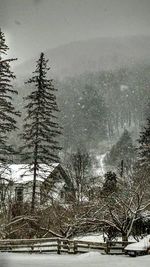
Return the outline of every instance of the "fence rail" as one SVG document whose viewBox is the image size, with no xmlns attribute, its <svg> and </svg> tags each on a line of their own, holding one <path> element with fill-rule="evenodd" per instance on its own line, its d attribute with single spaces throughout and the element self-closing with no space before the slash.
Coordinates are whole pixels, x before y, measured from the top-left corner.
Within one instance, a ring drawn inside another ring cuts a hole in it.
<svg viewBox="0 0 150 267">
<path fill-rule="evenodd" d="M 110 254 L 124 254 L 124 247 L 133 242 L 125 242 L 115 241 L 111 242 L 111 241 L 103 243 L 101 242 L 92 242 L 86 241 L 74 240 L 55 238 L 41 238 L 39 239 L 16 239 L 0 240 L 0 251 L 3 252 L 24 253 L 26 252 L 31 253 L 35 252 L 33 253 L 51 252 L 59 254 L 64 253 L 75 254 L 80 253 L 84 253 L 90 251 L 99 251 L 103 253 Z"/>
</svg>

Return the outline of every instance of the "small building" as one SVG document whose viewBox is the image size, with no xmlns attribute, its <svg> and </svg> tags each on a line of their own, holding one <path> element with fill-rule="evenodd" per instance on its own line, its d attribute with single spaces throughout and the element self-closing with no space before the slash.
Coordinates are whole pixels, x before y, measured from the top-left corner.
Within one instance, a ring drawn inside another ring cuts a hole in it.
<svg viewBox="0 0 150 267">
<path fill-rule="evenodd" d="M 36 187 L 36 203 L 43 204 L 47 202 L 56 201 L 61 201 L 63 204 L 68 198 L 68 192 L 71 192 L 72 185 L 70 180 L 68 176 L 62 166 L 58 163 L 54 163 L 50 165 L 40 164 L 37 172 Z M 7 183 L 7 197 L 9 201 L 16 202 L 27 202 L 31 201 L 32 194 L 33 180 L 33 167 L 25 164 L 13 164 L 0 169 L 0 176 L 2 181 L 3 179 L 5 186 Z M 2 189 L 0 192 L 2 198 Z"/>
</svg>

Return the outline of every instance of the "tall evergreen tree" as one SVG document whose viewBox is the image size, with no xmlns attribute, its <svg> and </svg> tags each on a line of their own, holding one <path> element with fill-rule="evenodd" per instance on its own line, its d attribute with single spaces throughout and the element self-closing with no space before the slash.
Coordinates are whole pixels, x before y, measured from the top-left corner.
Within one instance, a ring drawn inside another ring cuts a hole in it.
<svg viewBox="0 0 150 267">
<path fill-rule="evenodd" d="M 115 145 L 113 145 L 107 157 L 106 161 L 108 165 L 111 165 L 115 167 L 115 168 L 119 168 L 120 175 L 123 176 L 124 172 L 127 174 L 131 174 L 130 173 L 134 164 L 136 155 L 135 152 L 135 148 L 133 144 L 132 139 L 129 132 L 125 129 L 123 133 L 118 141 Z"/>
<path fill-rule="evenodd" d="M 142 170 L 143 174 L 143 177 L 145 174 L 148 178 L 149 176 L 149 184 L 150 182 L 150 117 L 148 118 L 147 119 L 147 123 L 143 130 L 142 132 L 141 130 L 139 141 L 138 139 L 139 143 L 138 152 L 139 152 L 138 165 L 139 170 Z"/>
<path fill-rule="evenodd" d="M 11 83 L 14 78 L 15 80 L 15 76 L 13 73 L 10 68 L 10 62 L 16 59 L 7 59 L 6 57 L 8 49 L 9 49 L 5 42 L 5 38 L 4 33 L 3 33 L 0 28 L 0 162 L 2 163 L 6 163 L 10 161 L 10 157 L 14 151 L 12 147 L 8 143 L 8 133 L 9 133 L 17 129 L 16 125 L 16 121 L 15 116 L 19 116 L 19 112 L 16 111 L 14 107 L 12 102 L 13 96 L 17 94 L 17 91 L 13 89 L 13 87 Z"/>
<path fill-rule="evenodd" d="M 53 163 L 59 161 L 58 152 L 61 148 L 58 141 L 58 137 L 61 133 L 61 129 L 58 123 L 56 114 L 59 110 L 57 105 L 55 93 L 56 89 L 55 89 L 53 84 L 53 80 L 47 78 L 47 72 L 50 70 L 47 66 L 48 60 L 45 60 L 44 54 L 42 52 L 39 59 L 37 62 L 36 69 L 33 73 L 33 77 L 28 80 L 26 84 L 33 86 L 33 91 L 24 99 L 28 102 L 25 108 L 27 111 L 27 115 L 25 119 L 24 127 L 24 131 L 22 135 L 25 144 L 22 148 L 23 160 L 29 163 L 30 170 L 33 174 L 33 183 L 32 198 L 31 209 L 33 212 L 35 205 L 36 183 L 38 172 L 42 168 L 42 164 L 48 166 Z"/>
</svg>

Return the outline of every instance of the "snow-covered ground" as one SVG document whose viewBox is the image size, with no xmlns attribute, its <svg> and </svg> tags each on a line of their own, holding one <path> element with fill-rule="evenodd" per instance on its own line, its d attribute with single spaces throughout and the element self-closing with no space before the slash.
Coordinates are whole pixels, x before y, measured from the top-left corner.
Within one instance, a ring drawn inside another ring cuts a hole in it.
<svg viewBox="0 0 150 267">
<path fill-rule="evenodd" d="M 100 253 L 96 252 L 92 252 L 88 253 L 79 255 L 51 255 L 45 254 L 39 255 L 13 254 L 0 254 L 0 267 L 71 267 L 82 267 L 86 266 L 91 267 L 140 267 L 149 267 L 150 265 L 150 255 L 133 258 L 132 258 L 128 256 L 119 256 L 101 255 Z"/>
<path fill-rule="evenodd" d="M 100 233 L 94 233 L 85 235 L 81 236 L 78 236 L 74 237 L 74 240 L 88 241 L 91 242 L 104 242 L 104 239 L 102 234 Z"/>
<path fill-rule="evenodd" d="M 104 238 L 102 234 L 100 233 L 90 233 L 92 234 L 88 234 L 80 236 L 76 236 L 74 239 L 75 240 L 87 241 L 92 242 L 104 242 Z M 131 235 L 128 240 L 131 242 L 136 242 L 136 241 Z M 117 237 L 116 240 L 117 241 L 122 241 L 122 238 L 121 237 Z"/>
</svg>

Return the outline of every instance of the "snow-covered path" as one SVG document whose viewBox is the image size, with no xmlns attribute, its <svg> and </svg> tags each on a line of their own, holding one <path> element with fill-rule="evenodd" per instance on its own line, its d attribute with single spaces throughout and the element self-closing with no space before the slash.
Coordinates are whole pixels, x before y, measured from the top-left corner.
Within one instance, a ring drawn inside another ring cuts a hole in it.
<svg viewBox="0 0 150 267">
<path fill-rule="evenodd" d="M 51 255 L 45 254 L 39 255 L 15 254 L 4 254 L 0 255 L 0 267 L 71 267 L 82 267 L 86 266 L 91 267 L 129 267 L 127 266 L 134 267 L 149 267 L 150 265 L 150 255 L 148 256 L 144 256 L 133 258 L 131 258 L 127 256 L 118 256 L 100 255 L 100 253 L 96 252 L 85 253 L 87 254 L 77 255 Z"/>
<path fill-rule="evenodd" d="M 95 175 L 99 175 L 103 176 L 105 174 L 106 170 L 104 162 L 104 159 L 106 155 L 106 152 L 105 154 L 101 154 L 96 156 L 96 166 L 94 171 Z"/>
</svg>

